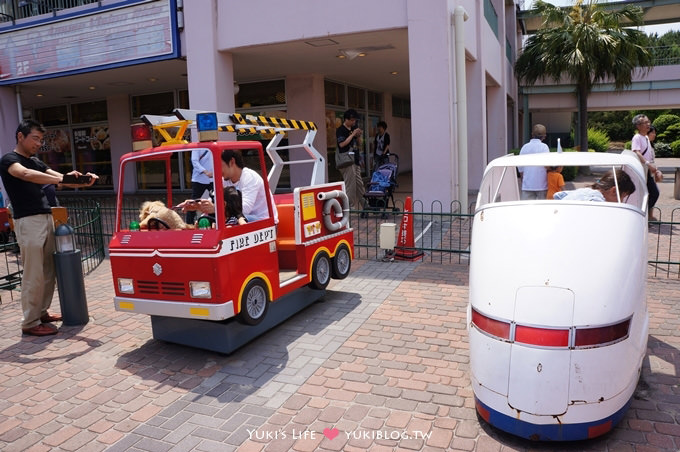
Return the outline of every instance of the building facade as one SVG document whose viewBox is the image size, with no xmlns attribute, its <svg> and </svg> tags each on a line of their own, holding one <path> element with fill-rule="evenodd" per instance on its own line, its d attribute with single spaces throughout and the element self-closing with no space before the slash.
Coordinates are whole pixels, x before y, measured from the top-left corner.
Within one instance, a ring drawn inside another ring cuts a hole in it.
<svg viewBox="0 0 680 452">
<path fill-rule="evenodd" d="M 143 113 L 164 114 L 176 107 L 269 115 L 311 120 L 320 127 L 314 146 L 327 156 L 329 180 L 340 178 L 334 166 L 335 130 L 346 108 L 353 108 L 361 114 L 367 177 L 370 173 L 372 146 L 378 120 L 386 121 L 392 142 L 392 151 L 400 156 L 400 172 L 413 171 L 413 196 L 427 207 L 436 199 L 446 206 L 456 199 L 467 205 L 467 190 L 476 190 L 487 162 L 517 146 L 520 123 L 516 81 L 511 70 L 520 40 L 514 0 L 350 0 L 340 3 L 323 0 L 300 0 L 289 4 L 267 0 L 240 2 L 215 0 L 71 0 L 27 2 L 0 1 L 0 60 L 0 153 L 12 152 L 15 142 L 14 133 L 20 117 L 38 119 L 50 130 L 41 157 L 57 170 L 95 171 L 103 177 L 96 188 L 104 192 L 154 190 L 164 175 L 155 168 L 140 168 L 125 181 L 119 181 L 117 163 L 121 155 L 131 151 L 130 127 Z M 190 186 L 190 162 L 178 162 L 173 181 L 180 190 Z"/>
</svg>

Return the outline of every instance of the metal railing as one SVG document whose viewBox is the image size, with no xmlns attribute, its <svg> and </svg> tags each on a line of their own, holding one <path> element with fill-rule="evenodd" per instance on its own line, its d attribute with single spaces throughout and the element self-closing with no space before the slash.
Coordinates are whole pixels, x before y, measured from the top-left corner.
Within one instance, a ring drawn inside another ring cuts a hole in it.
<svg viewBox="0 0 680 452">
<path fill-rule="evenodd" d="M 680 232 L 678 229 L 680 226 L 680 208 L 676 208 L 671 211 L 669 215 L 657 208 L 653 209 L 659 221 L 649 221 L 649 264 L 653 270 L 653 276 L 675 277 L 680 278 Z"/>
<path fill-rule="evenodd" d="M 101 6 L 100 0 L 0 0 L 0 22 L 13 22 L 21 19 L 48 14 L 56 15 L 59 11 L 95 3 L 99 6 Z"/>
<path fill-rule="evenodd" d="M 84 275 L 90 274 L 105 258 L 105 238 L 102 228 L 102 219 L 101 210 L 98 203 L 94 200 L 73 198 L 67 198 L 62 201 L 62 206 L 67 207 L 68 217 L 68 224 L 73 227 L 76 246 L 81 252 L 81 263 Z M 13 300 L 13 290 L 21 285 L 22 266 L 20 252 L 13 232 L 4 243 L 0 244 L 0 254 L 4 257 L 0 258 L 0 290 L 9 290 Z"/>
<path fill-rule="evenodd" d="M 472 219 L 473 214 L 463 213 L 459 201 L 454 201 L 445 209 L 443 204 L 438 201 L 432 202 L 426 211 L 421 201 L 413 201 L 412 212 L 404 214 L 402 203 L 397 203 L 396 209 L 379 209 L 352 211 L 350 223 L 354 229 L 355 257 L 365 259 L 393 259 L 393 254 L 380 248 L 380 224 L 385 223 L 394 223 L 398 233 L 404 215 L 408 215 L 413 228 L 412 243 L 397 240 L 397 254 L 410 255 L 415 253 L 423 255 L 422 259 L 430 262 L 445 263 L 467 263 L 469 257 Z"/>
<path fill-rule="evenodd" d="M 655 66 L 676 65 L 680 64 L 680 45 L 668 45 L 670 46 L 665 46 L 647 47 L 648 51 L 652 54 Z"/>
</svg>

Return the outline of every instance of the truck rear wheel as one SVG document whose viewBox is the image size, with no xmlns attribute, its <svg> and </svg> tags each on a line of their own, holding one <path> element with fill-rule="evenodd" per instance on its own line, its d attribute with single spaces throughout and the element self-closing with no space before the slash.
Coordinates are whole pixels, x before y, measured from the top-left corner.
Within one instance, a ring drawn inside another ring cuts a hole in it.
<svg viewBox="0 0 680 452">
<path fill-rule="evenodd" d="M 331 262 L 332 264 L 332 277 L 336 279 L 344 279 L 349 275 L 351 267 L 351 254 L 349 248 L 346 244 L 341 244 L 338 248 Z"/>
<path fill-rule="evenodd" d="M 269 303 L 267 287 L 261 279 L 252 279 L 246 286 L 241 299 L 241 305 L 240 318 L 243 323 L 250 325 L 256 325 L 261 322 L 264 318 L 268 309 Z"/>
<path fill-rule="evenodd" d="M 329 256 L 325 251 L 320 251 L 315 258 L 312 267 L 312 275 L 310 286 L 315 289 L 322 290 L 328 286 L 331 278 L 331 264 Z"/>
</svg>

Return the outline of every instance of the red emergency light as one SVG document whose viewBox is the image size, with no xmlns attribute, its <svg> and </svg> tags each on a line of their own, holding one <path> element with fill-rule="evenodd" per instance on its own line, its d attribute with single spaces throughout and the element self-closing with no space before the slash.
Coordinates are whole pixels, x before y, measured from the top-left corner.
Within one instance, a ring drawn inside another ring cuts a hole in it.
<svg viewBox="0 0 680 452">
<path fill-rule="evenodd" d="M 152 131 L 150 127 L 145 124 L 136 124 L 131 126 L 131 130 L 133 145 L 133 151 L 137 151 L 151 147 L 152 147 Z"/>
</svg>

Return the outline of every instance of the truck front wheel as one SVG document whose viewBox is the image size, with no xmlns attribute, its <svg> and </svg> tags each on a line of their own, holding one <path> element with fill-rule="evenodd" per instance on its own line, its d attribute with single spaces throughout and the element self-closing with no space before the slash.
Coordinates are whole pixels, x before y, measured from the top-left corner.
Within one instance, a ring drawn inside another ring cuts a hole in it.
<svg viewBox="0 0 680 452">
<path fill-rule="evenodd" d="M 325 251 L 321 251 L 316 256 L 313 263 L 310 287 L 314 289 L 323 290 L 328 286 L 331 278 L 331 264 L 329 256 Z"/>
<path fill-rule="evenodd" d="M 261 322 L 264 318 L 268 309 L 269 303 L 267 287 L 261 279 L 252 279 L 246 286 L 241 299 L 241 305 L 240 318 L 243 323 L 250 325 L 256 325 Z"/>
</svg>

